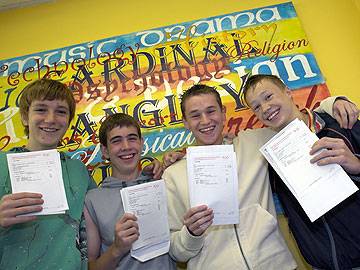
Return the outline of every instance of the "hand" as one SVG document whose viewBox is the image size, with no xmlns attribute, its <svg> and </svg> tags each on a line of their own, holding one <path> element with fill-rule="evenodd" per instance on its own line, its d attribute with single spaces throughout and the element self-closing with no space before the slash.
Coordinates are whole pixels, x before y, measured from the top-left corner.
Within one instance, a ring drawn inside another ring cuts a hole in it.
<svg viewBox="0 0 360 270">
<path fill-rule="evenodd" d="M 338 164 L 342 166 L 347 173 L 354 174 L 360 174 L 360 159 L 353 154 L 342 139 L 335 138 L 323 137 L 314 144 L 311 149 L 310 154 L 312 155 L 322 149 L 326 149 L 317 154 L 311 159 L 311 163 L 315 163 L 321 166 L 329 164 Z"/>
<path fill-rule="evenodd" d="M 18 216 L 22 214 L 26 214 L 34 212 L 38 212 L 42 210 L 43 199 L 41 199 L 42 195 L 37 193 L 21 192 L 22 193 L 17 193 L 5 195 L 1 198 L 0 203 L 0 227 L 8 227 L 17 224 L 35 220 L 37 216 Z"/>
<path fill-rule="evenodd" d="M 138 225 L 136 221 L 137 219 L 135 215 L 129 213 L 125 213 L 117 222 L 115 226 L 115 239 L 113 244 L 118 251 L 119 254 L 124 254 L 128 252 L 131 248 L 133 243 L 139 238 L 139 230 Z"/>
<path fill-rule="evenodd" d="M 152 174 L 154 179 L 157 180 L 161 178 L 163 171 L 163 169 L 162 165 L 160 161 L 156 159 L 154 159 L 151 163 L 143 168 L 143 172 L 146 174 Z"/>
<path fill-rule="evenodd" d="M 358 109 L 356 105 L 348 101 L 348 100 L 337 98 L 333 106 L 333 115 L 334 117 L 340 125 L 341 128 L 351 129 L 357 120 L 359 116 L 360 111 Z"/>
<path fill-rule="evenodd" d="M 197 206 L 189 209 L 186 213 L 184 217 L 184 224 L 192 235 L 198 236 L 202 235 L 211 224 L 212 224 L 214 216 L 213 214 L 213 210 L 209 208 L 205 205 L 200 205 L 202 206 Z"/>
<path fill-rule="evenodd" d="M 174 163 L 178 160 L 182 159 L 185 155 L 185 153 L 183 152 L 176 151 L 172 152 L 168 152 L 164 154 L 163 159 L 163 168 L 165 169 Z"/>
</svg>

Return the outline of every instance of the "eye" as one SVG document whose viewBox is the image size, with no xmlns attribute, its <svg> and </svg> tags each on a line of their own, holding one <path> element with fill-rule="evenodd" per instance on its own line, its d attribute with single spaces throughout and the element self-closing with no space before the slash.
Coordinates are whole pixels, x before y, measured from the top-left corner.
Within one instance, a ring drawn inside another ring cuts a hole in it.
<svg viewBox="0 0 360 270">
<path fill-rule="evenodd" d="M 270 100 L 272 98 L 273 94 L 268 94 L 267 96 L 266 94 L 265 100 Z"/>
<path fill-rule="evenodd" d="M 111 144 L 115 144 L 121 142 L 121 138 L 113 138 L 110 142 Z"/>
<path fill-rule="evenodd" d="M 127 139 L 132 142 L 133 142 L 138 140 L 138 137 L 136 136 L 132 136 Z"/>
<path fill-rule="evenodd" d="M 195 119 L 200 117 L 200 114 L 195 114 L 191 115 L 191 118 Z"/>
<path fill-rule="evenodd" d="M 260 106 L 261 105 L 257 105 L 253 106 L 253 111 L 257 112 L 258 110 L 259 112 Z"/>
<path fill-rule="evenodd" d="M 68 113 L 68 111 L 66 110 L 57 110 L 57 113 L 61 115 L 67 115 Z"/>
<path fill-rule="evenodd" d="M 38 113 L 43 113 L 47 111 L 47 109 L 45 108 L 39 107 L 37 107 L 32 110 Z"/>
</svg>

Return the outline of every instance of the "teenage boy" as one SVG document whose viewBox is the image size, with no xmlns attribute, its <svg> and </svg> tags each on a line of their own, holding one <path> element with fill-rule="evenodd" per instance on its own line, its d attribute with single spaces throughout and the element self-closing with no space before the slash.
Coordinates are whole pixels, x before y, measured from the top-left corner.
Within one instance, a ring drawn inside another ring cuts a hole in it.
<svg viewBox="0 0 360 270">
<path fill-rule="evenodd" d="M 152 181 L 153 177 L 141 173 L 139 165 L 143 144 L 140 127 L 134 118 L 121 112 L 108 117 L 102 124 L 99 130 L 99 137 L 102 153 L 105 158 L 110 161 L 112 168 L 112 174 L 104 180 L 101 188 L 91 190 L 86 197 L 84 213 L 86 222 L 88 245 L 89 269 L 145 269 L 147 270 L 176 269 L 175 263 L 167 253 L 143 263 L 131 257 L 130 252 L 132 245 L 139 237 L 139 230 L 135 215 L 126 212 L 125 214 L 120 194 L 122 188 Z"/>
<path fill-rule="evenodd" d="M 89 175 L 85 166 L 78 160 L 73 160 L 60 153 L 62 173 L 69 210 L 64 214 L 60 214 L 44 216 L 35 216 L 30 213 L 41 211 L 43 202 L 41 194 L 24 192 L 18 193 L 12 193 L 8 168 L 6 153 L 0 153 L 0 260 L 0 269 L 73 269 L 79 269 L 86 266 L 86 262 L 82 263 L 79 247 L 79 226 L 81 219 L 86 190 L 96 186 Z M 21 118 L 28 140 L 25 147 L 17 147 L 8 152 L 12 153 L 56 149 L 75 114 L 75 101 L 71 91 L 64 85 L 56 80 L 42 79 L 33 82 L 24 88 L 19 103 Z M 31 214 L 25 216 L 21 214 Z"/>
<path fill-rule="evenodd" d="M 305 122 L 308 126 L 321 139 L 313 145 L 310 154 L 314 155 L 312 162 L 321 165 L 337 163 L 343 167 L 355 184 L 359 187 L 360 173 L 360 122 L 357 120 L 351 129 L 343 129 L 333 118 L 326 114 L 312 112 L 308 110 L 300 111 L 293 102 L 290 91 L 278 77 L 270 75 L 254 75 L 249 78 L 244 88 L 246 101 L 260 121 L 277 132 L 296 118 Z M 314 267 L 321 269 L 359 269 L 360 265 L 360 192 L 358 191 L 347 199 L 331 210 L 318 220 L 311 222 L 298 202 L 276 173 L 272 171 L 275 190 L 281 201 L 289 222 L 290 227 L 298 244 L 300 250 L 307 262 Z M 321 149 L 325 150 L 319 153 Z"/>
<path fill-rule="evenodd" d="M 166 181 L 168 193 L 168 208 L 171 233 L 171 241 L 170 254 L 176 261 L 187 262 L 188 269 L 294 269 L 296 265 L 293 260 L 278 230 L 275 210 L 269 183 L 267 168 L 267 163 L 258 150 L 273 133 L 270 129 L 258 129 L 240 132 L 233 142 L 237 158 L 239 186 L 239 202 L 240 224 L 210 227 L 213 217 L 212 210 L 205 205 L 190 208 L 186 170 L 186 160 L 184 159 L 172 165 L 164 172 L 163 177 Z M 182 97 L 181 104 L 184 126 L 193 133 L 197 145 L 210 145 L 227 143 L 221 135 L 225 121 L 225 108 L 218 93 L 214 88 L 204 85 L 195 85 L 185 92 Z M 182 154 L 170 154 L 166 157 L 165 164 L 169 165 Z M 328 104 L 324 104 L 322 109 L 330 110 Z"/>
</svg>

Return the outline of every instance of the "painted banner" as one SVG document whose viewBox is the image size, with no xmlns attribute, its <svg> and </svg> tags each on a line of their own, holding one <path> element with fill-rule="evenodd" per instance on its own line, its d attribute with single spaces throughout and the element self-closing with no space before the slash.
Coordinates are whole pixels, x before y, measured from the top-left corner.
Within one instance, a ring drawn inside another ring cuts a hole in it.
<svg viewBox="0 0 360 270">
<path fill-rule="evenodd" d="M 155 157 L 160 159 L 164 152 L 185 147 L 193 143 L 195 138 L 182 125 L 179 101 L 182 93 L 196 83 L 203 83 L 217 87 L 227 109 L 227 121 L 223 132 L 237 134 L 240 130 L 261 127 L 260 123 L 246 107 L 241 97 L 242 83 L 248 74 L 266 73 L 280 76 L 293 92 L 295 100 L 300 108 L 317 106 L 320 100 L 330 95 L 292 3 L 281 4 L 202 19 L 95 41 L 0 61 L 0 149 L 5 150 L 26 144 L 26 139 L 20 121 L 18 106 L 19 97 L 25 85 L 38 78 L 47 77 L 61 81 L 69 86 L 73 93 L 77 103 L 76 115 L 59 148 L 73 158 L 81 159 L 88 167 L 98 181 L 109 173 L 109 166 L 102 158 L 97 136 L 97 132 L 105 116 L 119 111 L 132 115 L 140 123 L 145 140 L 143 152 L 143 157 Z"/>
</svg>

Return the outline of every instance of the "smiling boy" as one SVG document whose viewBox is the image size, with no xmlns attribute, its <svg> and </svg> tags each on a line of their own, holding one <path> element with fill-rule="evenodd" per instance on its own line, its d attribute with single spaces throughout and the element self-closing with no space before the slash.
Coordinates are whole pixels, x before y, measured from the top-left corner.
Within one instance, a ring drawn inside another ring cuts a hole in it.
<svg viewBox="0 0 360 270">
<path fill-rule="evenodd" d="M 99 130 L 99 137 L 101 145 L 101 150 L 105 158 L 110 161 L 112 169 L 112 174 L 104 180 L 102 186 L 89 192 L 86 197 L 86 206 L 84 210 L 86 222 L 87 230 L 89 265 L 89 269 L 121 269 L 168 270 L 175 269 L 175 264 L 167 253 L 150 260 L 143 263 L 131 257 L 130 252 L 132 245 L 139 237 L 139 229 L 135 215 L 129 213 L 125 213 L 122 202 L 120 192 L 122 188 L 152 181 L 154 177 L 142 173 L 139 166 L 139 163 L 143 146 L 143 140 L 139 125 L 133 117 L 122 113 L 117 113 L 106 118 Z"/>
<path fill-rule="evenodd" d="M 305 122 L 308 126 L 320 139 L 314 145 L 310 153 L 314 155 L 312 162 L 320 165 L 324 165 L 336 163 L 342 166 L 354 182 L 359 188 L 360 172 L 360 122 L 357 120 L 351 129 L 341 128 L 337 122 L 327 114 L 312 112 L 308 110 L 300 111 L 293 102 L 291 92 L 278 77 L 271 75 L 254 75 L 249 78 L 244 88 L 246 101 L 259 120 L 277 132 L 296 118 Z M 314 267 L 321 269 L 360 269 L 360 192 L 358 191 L 316 221 L 311 222 L 295 198 L 277 174 L 272 169 L 272 179 L 274 183 L 275 191 L 279 197 L 289 221 L 289 225 L 299 246 L 301 252 L 308 263 Z"/>
<path fill-rule="evenodd" d="M 181 262 L 187 262 L 187 269 L 295 269 L 296 265 L 287 247 L 278 230 L 275 211 L 268 179 L 266 161 L 259 155 L 254 154 L 256 148 L 260 146 L 260 142 L 254 133 L 242 132 L 233 142 L 237 160 L 239 185 L 238 191 L 240 220 L 239 224 L 230 225 L 210 226 L 213 219 L 213 211 L 205 205 L 190 207 L 186 170 L 186 160 L 182 159 L 166 169 L 163 176 L 167 184 L 169 221 L 171 232 L 171 242 L 170 253 L 173 258 Z M 184 93 L 181 100 L 184 126 L 193 132 L 197 145 L 212 145 L 225 143 L 222 133 L 225 122 L 225 108 L 222 104 L 219 94 L 214 88 L 204 85 L 195 85 Z"/>
<path fill-rule="evenodd" d="M 0 269 L 80 269 L 87 264 L 82 262 L 79 247 L 79 226 L 81 222 L 83 204 L 87 190 L 96 186 L 89 175 L 85 166 L 78 160 L 72 160 L 60 153 L 61 168 L 69 210 L 64 214 L 60 214 L 44 216 L 35 216 L 30 213 L 41 211 L 43 202 L 41 194 L 24 192 L 12 194 L 6 157 L 6 153 L 0 153 L 0 256 L 1 260 Z M 34 82 L 25 87 L 22 93 L 19 106 L 22 121 L 28 140 L 26 146 L 12 149 L 9 153 L 23 152 L 56 149 L 75 114 L 75 101 L 71 91 L 62 83 L 48 79 L 42 79 Z M 25 217 L 21 214 L 31 214 Z"/>
</svg>

